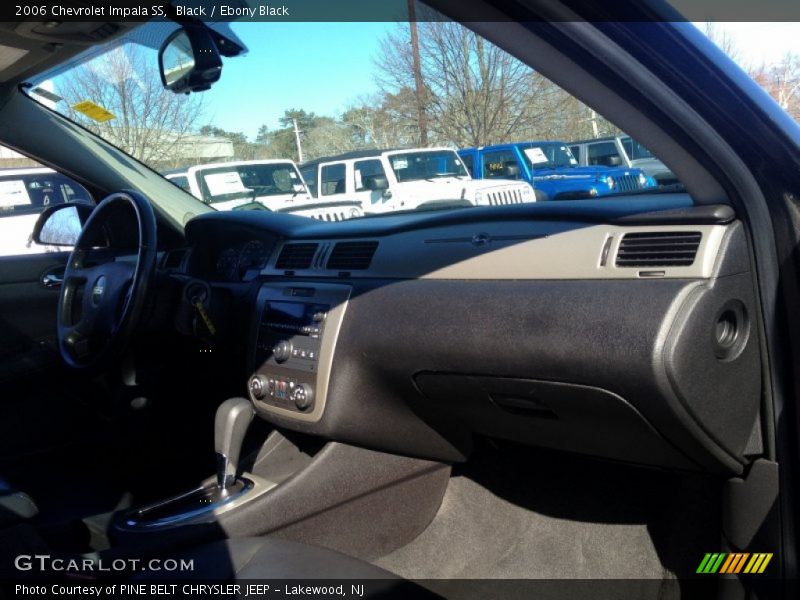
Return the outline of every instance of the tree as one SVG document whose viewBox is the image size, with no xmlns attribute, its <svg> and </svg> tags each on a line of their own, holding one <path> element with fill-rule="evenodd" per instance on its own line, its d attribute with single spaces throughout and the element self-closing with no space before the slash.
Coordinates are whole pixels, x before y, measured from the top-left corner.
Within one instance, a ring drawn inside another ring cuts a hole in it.
<svg viewBox="0 0 800 600">
<path fill-rule="evenodd" d="M 769 66 L 763 65 L 750 71 L 751 77 L 765 89 L 781 107 L 785 110 L 796 120 L 800 120 L 800 54 L 789 52 L 777 63 Z"/>
<path fill-rule="evenodd" d="M 716 23 L 712 22 L 706 22 L 704 28 L 704 32 L 709 39 L 713 42 L 726 54 L 733 60 L 739 64 L 741 60 L 741 52 L 734 38 L 731 33 Z"/>
<path fill-rule="evenodd" d="M 418 124 L 419 102 L 423 102 L 432 144 L 453 144 L 459 146 L 477 146 L 510 141 L 545 138 L 565 139 L 591 136 L 595 124 L 598 132 L 615 131 L 607 121 L 523 63 L 460 24 L 445 20 L 428 9 L 419 9 L 422 15 L 417 27 L 419 52 L 420 73 L 415 73 L 414 57 L 408 24 L 401 25 L 382 40 L 379 53 L 375 61 L 378 72 L 377 80 L 386 101 L 402 99 L 403 107 L 395 104 L 391 113 L 403 131 L 416 131 L 416 146 L 421 140 Z M 422 101 L 417 93 L 421 79 Z"/>
<path fill-rule="evenodd" d="M 268 144 L 270 134 L 269 129 L 267 125 L 262 124 L 259 128 L 255 139 L 256 143 L 265 145 Z"/>
<path fill-rule="evenodd" d="M 341 121 L 349 133 L 349 138 L 355 148 L 377 148 L 386 149 L 416 145 L 419 133 L 418 127 L 419 121 L 415 103 L 415 90 L 405 88 L 397 94 L 384 93 L 360 99 L 358 104 L 351 107 L 342 114 Z"/>
<path fill-rule="evenodd" d="M 150 50 L 134 44 L 126 44 L 102 55 L 70 71 L 68 77 L 57 82 L 59 91 L 69 106 L 88 100 L 108 110 L 115 118 L 102 122 L 98 122 L 71 108 L 69 116 L 134 157 L 150 165 L 173 164 L 177 150 L 191 133 L 202 113 L 202 99 L 196 95 L 178 95 L 164 89 L 157 71 L 150 61 L 156 61 Z"/>
</svg>

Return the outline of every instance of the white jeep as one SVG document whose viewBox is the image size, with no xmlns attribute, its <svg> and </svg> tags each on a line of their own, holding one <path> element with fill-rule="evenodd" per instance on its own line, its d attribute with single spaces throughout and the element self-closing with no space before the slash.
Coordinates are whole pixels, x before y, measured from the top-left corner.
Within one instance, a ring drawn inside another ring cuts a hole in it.
<svg viewBox="0 0 800 600">
<path fill-rule="evenodd" d="M 275 212 L 290 213 L 330 221 L 338 221 L 364 215 L 360 204 L 357 200 L 320 202 L 313 199 L 295 163 L 287 159 L 239 161 L 213 163 L 193 166 L 183 171 L 167 172 L 164 176 L 217 210 L 267 209 Z"/>
<path fill-rule="evenodd" d="M 457 153 L 450 148 L 418 148 L 392 151 L 371 150 L 352 152 L 333 157 L 322 158 L 301 164 L 301 172 L 312 194 L 319 199 L 332 199 L 342 197 L 359 200 L 365 213 L 382 213 L 403 210 L 423 209 L 443 205 L 493 205 L 535 202 L 534 190 L 528 182 L 509 180 L 473 180 Z"/>
</svg>

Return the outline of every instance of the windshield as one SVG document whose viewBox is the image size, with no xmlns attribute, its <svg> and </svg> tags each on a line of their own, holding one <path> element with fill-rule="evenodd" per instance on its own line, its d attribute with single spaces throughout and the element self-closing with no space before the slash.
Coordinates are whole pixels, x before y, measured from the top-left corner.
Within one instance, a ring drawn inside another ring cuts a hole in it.
<svg viewBox="0 0 800 600">
<path fill-rule="evenodd" d="M 645 147 L 640 143 L 630 137 L 623 137 L 621 140 L 626 152 L 631 160 L 655 158 L 653 154 Z"/>
<path fill-rule="evenodd" d="M 561 143 L 535 143 L 537 144 L 521 145 L 522 154 L 529 168 L 536 170 L 576 167 L 578 163 L 568 147 Z"/>
<path fill-rule="evenodd" d="M 389 154 L 389 162 L 398 182 L 425 180 L 447 177 L 469 177 L 465 167 L 456 153 L 452 151 L 421 151 L 423 152 Z"/>
<path fill-rule="evenodd" d="M 271 164 L 225 165 L 211 168 L 204 167 L 195 171 L 203 199 L 211 204 L 244 198 L 251 199 L 263 197 L 297 194 L 306 190 L 299 173 L 293 163 Z"/>
<path fill-rule="evenodd" d="M 189 193 L 180 199 L 167 195 L 153 199 L 178 220 L 205 210 L 265 209 L 312 214 L 302 206 L 322 206 L 313 217 L 339 221 L 341 213 L 363 215 L 443 207 L 454 196 L 450 178 L 470 179 L 459 152 L 476 165 L 471 177 L 514 189 L 525 203 L 621 192 L 615 188 L 576 189 L 577 183 L 550 180 L 534 194 L 531 171 L 571 168 L 578 164 L 563 140 L 619 135 L 615 126 L 537 72 L 466 27 L 437 16 L 425 20 L 420 13 L 414 25 L 418 48 L 411 47 L 412 22 L 323 22 L 237 21 L 207 24 L 244 48 L 240 55 L 223 57 L 221 78 L 206 91 L 183 94 L 164 89 L 158 59 L 159 49 L 179 26 L 171 22 L 146 22 L 122 38 L 90 49 L 69 62 L 29 80 L 24 90 L 34 99 L 94 133 L 173 182 Z M 519 145 L 522 153 L 498 175 L 479 166 L 493 161 L 490 151 L 498 146 Z M 365 180 L 354 164 L 382 156 L 384 176 Z M 489 205 L 490 197 L 466 186 L 461 207 Z M 343 164 L 335 180 L 318 165 Z M 428 181 L 424 191 L 397 184 Z M 362 212 L 348 210 L 353 203 L 361 204 Z M 279 159 L 281 166 L 267 164 Z"/>
</svg>

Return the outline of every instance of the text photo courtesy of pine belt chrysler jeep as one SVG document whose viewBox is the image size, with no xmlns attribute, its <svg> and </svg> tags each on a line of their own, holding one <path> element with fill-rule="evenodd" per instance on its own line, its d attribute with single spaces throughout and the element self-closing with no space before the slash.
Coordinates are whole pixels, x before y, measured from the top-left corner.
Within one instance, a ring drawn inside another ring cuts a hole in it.
<svg viewBox="0 0 800 600">
<path fill-rule="evenodd" d="M 346 197 L 360 200 L 365 213 L 379 213 L 440 207 L 444 205 L 493 205 L 516 204 L 536 201 L 534 191 L 528 183 L 514 181 L 479 182 L 472 178 L 456 152 L 448 148 L 417 148 L 392 151 L 368 150 L 321 158 L 301 164 L 301 170 L 314 196 L 320 198 Z"/>
</svg>

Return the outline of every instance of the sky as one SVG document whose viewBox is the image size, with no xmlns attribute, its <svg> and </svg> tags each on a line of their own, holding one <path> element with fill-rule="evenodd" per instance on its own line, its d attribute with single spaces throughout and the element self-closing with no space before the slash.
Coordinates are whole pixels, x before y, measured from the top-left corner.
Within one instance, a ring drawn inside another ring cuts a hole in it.
<svg viewBox="0 0 800 600">
<path fill-rule="evenodd" d="M 374 57 L 378 54 L 380 40 L 398 25 L 389 22 L 373 23 L 301 23 L 285 22 L 281 23 L 234 23 L 232 28 L 249 49 L 248 56 L 225 59 L 221 80 L 203 95 L 204 120 L 229 131 L 241 131 L 253 139 L 262 123 L 273 129 L 280 127 L 278 121 L 286 109 L 296 108 L 323 115 L 338 116 L 359 98 L 376 92 Z"/>
<path fill-rule="evenodd" d="M 800 23 L 790 22 L 771 23 L 767 22 L 750 23 L 744 22 L 722 22 L 716 24 L 717 28 L 728 33 L 734 40 L 741 53 L 740 62 L 747 66 L 758 66 L 763 63 L 777 62 L 789 51 L 800 52 L 800 47 L 797 42 L 800 38 Z M 705 24 L 696 24 L 702 31 Z"/>
<path fill-rule="evenodd" d="M 395 23 L 334 23 L 301 23 L 283 22 L 279 23 L 234 23 L 232 27 L 249 49 L 249 55 L 225 60 L 222 79 L 203 95 L 205 110 L 201 125 L 208 123 L 229 131 L 242 131 L 252 140 L 263 123 L 273 130 L 279 127 L 278 120 L 286 109 L 297 108 L 322 115 L 337 116 L 361 98 L 377 92 L 375 59 L 379 52 L 381 39 L 398 27 Z M 778 61 L 789 50 L 799 51 L 800 23 L 717 23 L 717 29 L 729 33 L 740 52 L 740 61 L 747 67 Z M 702 30 L 705 24 L 695 23 Z"/>
</svg>

